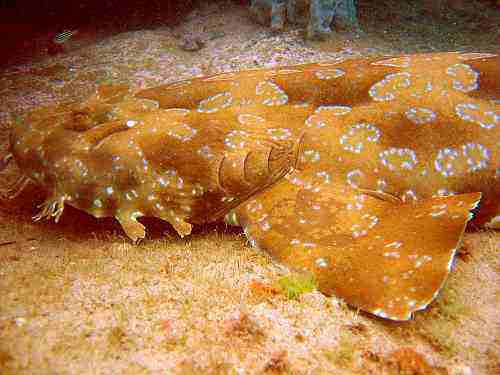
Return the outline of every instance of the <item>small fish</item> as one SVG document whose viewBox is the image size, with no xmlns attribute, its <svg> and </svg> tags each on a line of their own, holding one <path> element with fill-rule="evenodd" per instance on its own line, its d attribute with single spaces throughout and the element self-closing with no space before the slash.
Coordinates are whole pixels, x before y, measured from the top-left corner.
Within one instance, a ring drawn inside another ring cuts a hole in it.
<svg viewBox="0 0 500 375">
<path fill-rule="evenodd" d="M 56 44 L 63 44 L 65 43 L 78 33 L 78 29 L 73 29 L 75 30 L 65 30 L 57 34 L 52 38 L 52 42 Z"/>
<path fill-rule="evenodd" d="M 250 71 L 230 72 L 178 82 L 133 93 L 125 86 L 102 86 L 94 96 L 78 104 L 38 108 L 12 129 L 10 153 L 24 175 L 9 193 L 12 197 L 29 179 L 47 191 L 48 197 L 36 219 L 53 217 L 58 221 L 66 203 L 98 217 L 115 217 L 131 240 L 145 238 L 145 227 L 136 219 L 150 215 L 168 221 L 182 237 L 190 234 L 193 225 L 225 218 L 228 223 L 241 226 L 252 245 L 264 250 L 288 266 L 312 274 L 324 294 L 337 296 L 353 306 L 390 320 L 409 320 L 414 312 L 426 308 L 437 296 L 452 268 L 465 227 L 473 217 L 476 225 L 498 228 L 500 223 L 500 106 L 500 57 L 492 53 L 438 53 L 327 62 Z"/>
</svg>

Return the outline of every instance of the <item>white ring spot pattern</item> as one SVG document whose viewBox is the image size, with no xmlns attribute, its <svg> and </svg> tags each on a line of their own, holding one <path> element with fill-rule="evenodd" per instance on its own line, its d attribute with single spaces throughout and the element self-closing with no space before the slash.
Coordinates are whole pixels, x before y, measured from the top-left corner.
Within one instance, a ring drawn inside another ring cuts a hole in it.
<svg viewBox="0 0 500 375">
<path fill-rule="evenodd" d="M 408 88 L 411 84 L 410 73 L 406 72 L 402 72 L 400 73 L 395 73 L 387 75 L 384 79 L 374 84 L 369 90 L 369 94 L 373 100 L 378 101 L 390 101 L 395 99 L 398 91 L 402 89 Z"/>
<path fill-rule="evenodd" d="M 479 87 L 478 81 L 479 73 L 472 69 L 469 65 L 460 63 L 459 64 L 455 64 L 447 68 L 446 72 L 449 76 L 453 77 L 452 83 L 453 89 L 466 93 L 475 90 Z"/>
<path fill-rule="evenodd" d="M 210 97 L 203 100 L 199 103 L 197 111 L 203 113 L 213 113 L 217 112 L 222 109 L 229 107 L 232 103 L 233 98 L 230 92 L 223 92 Z"/>
<path fill-rule="evenodd" d="M 346 150 L 355 153 L 361 153 L 364 147 L 365 142 L 377 143 L 379 141 L 381 134 L 380 130 L 375 126 L 371 124 L 365 123 L 359 123 L 350 127 L 346 133 L 340 137 L 339 141 L 345 151 Z"/>
<path fill-rule="evenodd" d="M 412 170 L 418 162 L 415 152 L 413 150 L 406 148 L 396 148 L 392 147 L 380 153 L 379 156 L 381 163 L 391 171 L 395 171 L 399 168 L 405 170 Z"/>
<path fill-rule="evenodd" d="M 425 108 L 411 108 L 405 112 L 406 117 L 412 122 L 417 125 L 421 125 L 433 122 L 436 118 L 437 117 L 435 112 L 429 109 Z"/>
<path fill-rule="evenodd" d="M 472 103 L 463 103 L 455 105 L 455 111 L 458 117 L 465 121 L 472 122 L 477 124 L 481 127 L 485 129 L 491 129 L 495 128 L 500 121 L 500 114 L 494 111 L 483 111 L 478 104 Z"/>
</svg>

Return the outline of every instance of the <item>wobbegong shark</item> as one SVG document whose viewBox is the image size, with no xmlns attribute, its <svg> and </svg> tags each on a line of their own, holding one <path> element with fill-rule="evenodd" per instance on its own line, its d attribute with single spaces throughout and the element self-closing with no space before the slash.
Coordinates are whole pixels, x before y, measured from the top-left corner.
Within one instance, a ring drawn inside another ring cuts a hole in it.
<svg viewBox="0 0 500 375">
<path fill-rule="evenodd" d="M 9 159 L 13 159 L 24 175 L 3 196 L 16 195 L 29 180 L 47 191 L 47 198 L 35 219 L 54 217 L 58 221 L 67 203 L 96 217 L 115 217 L 131 241 L 145 238 L 145 228 L 137 219 L 147 215 L 168 221 L 181 237 L 189 235 L 193 225 L 222 219 L 242 227 L 251 245 L 263 250 L 287 266 L 314 275 L 321 292 L 344 299 L 349 305 L 390 320 L 407 320 L 435 299 L 449 274 L 467 222 L 495 229 L 500 228 L 500 132 L 499 127 L 500 57 L 489 53 L 438 53 L 324 62 L 251 71 L 229 72 L 177 82 L 136 92 L 123 85 L 101 86 L 93 96 L 81 102 L 38 108 L 11 130 Z"/>
</svg>

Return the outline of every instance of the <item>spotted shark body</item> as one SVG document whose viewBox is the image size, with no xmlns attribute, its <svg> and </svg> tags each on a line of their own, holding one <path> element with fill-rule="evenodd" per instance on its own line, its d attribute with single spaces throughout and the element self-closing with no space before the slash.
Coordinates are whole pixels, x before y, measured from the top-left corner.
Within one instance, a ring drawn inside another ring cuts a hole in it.
<svg viewBox="0 0 500 375">
<path fill-rule="evenodd" d="M 226 73 L 184 81 L 132 93 L 126 86 L 102 86 L 94 96 L 81 103 L 40 109 L 26 116 L 24 124 L 14 128 L 11 135 L 12 155 L 26 177 L 46 189 L 49 195 L 38 217 L 60 217 L 66 203 L 99 217 L 115 217 L 132 240 L 143 238 L 146 232 L 137 218 L 150 215 L 169 221 L 181 236 L 189 235 L 192 225 L 225 218 L 229 223 L 242 226 L 251 244 L 266 251 L 285 264 L 314 275 L 322 292 L 343 298 L 349 304 L 379 316 L 395 320 L 406 320 L 434 300 L 450 271 L 462 234 L 476 207 L 482 202 L 474 218 L 477 225 L 499 228 L 500 215 L 500 132 L 499 128 L 500 58 L 496 54 L 468 53 L 440 53 L 344 61 L 334 61 L 261 70 Z"/>
</svg>

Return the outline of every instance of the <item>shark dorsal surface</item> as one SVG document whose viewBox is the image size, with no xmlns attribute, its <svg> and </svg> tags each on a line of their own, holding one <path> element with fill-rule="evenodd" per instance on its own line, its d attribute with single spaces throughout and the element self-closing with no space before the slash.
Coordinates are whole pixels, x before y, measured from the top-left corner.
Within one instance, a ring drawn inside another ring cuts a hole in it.
<svg viewBox="0 0 500 375">
<path fill-rule="evenodd" d="M 231 223 L 242 226 L 251 244 L 268 252 L 284 264 L 314 275 L 322 292 L 339 296 L 351 305 L 384 318 L 407 321 L 415 311 L 425 308 L 437 295 L 451 269 L 465 226 L 472 217 L 477 225 L 498 228 L 500 221 L 500 133 L 499 126 L 500 58 L 493 53 L 439 53 L 328 62 L 227 73 L 169 84 L 133 93 L 127 86 L 102 86 L 94 96 L 79 103 L 42 108 L 31 113 L 11 131 L 11 154 L 23 173 L 14 191 L 30 180 L 47 190 L 48 197 L 38 217 L 60 217 L 66 203 L 98 217 L 116 217 L 129 237 L 134 241 L 145 236 L 145 228 L 136 218 L 150 215 L 168 221 L 182 237 L 190 234 L 192 225 L 225 218 Z"/>
</svg>

